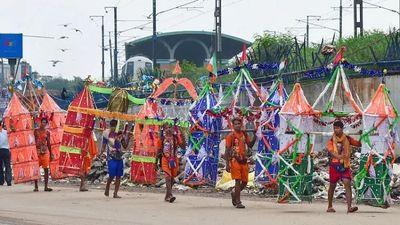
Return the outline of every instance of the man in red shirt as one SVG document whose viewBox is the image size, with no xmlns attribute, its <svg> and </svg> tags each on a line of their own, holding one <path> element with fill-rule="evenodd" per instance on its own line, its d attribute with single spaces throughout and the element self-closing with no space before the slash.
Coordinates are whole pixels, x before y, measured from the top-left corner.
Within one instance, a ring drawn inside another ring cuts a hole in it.
<svg viewBox="0 0 400 225">
<path fill-rule="evenodd" d="M 238 118 L 234 118 L 232 121 L 233 127 L 233 131 L 227 135 L 226 140 L 226 168 L 227 172 L 231 172 L 231 176 L 235 181 L 235 185 L 234 192 L 231 193 L 232 200 L 232 204 L 237 208 L 245 208 L 240 199 L 240 192 L 247 186 L 249 169 L 247 161 L 247 147 L 251 149 L 254 145 L 256 138 L 255 132 L 251 141 L 246 132 L 242 130 L 242 119 Z"/>
<path fill-rule="evenodd" d="M 329 152 L 330 158 L 329 174 L 330 178 L 330 184 L 328 192 L 328 207 L 327 212 L 330 213 L 336 212 L 332 205 L 333 197 L 337 182 L 342 179 L 345 188 L 347 205 L 348 209 L 347 210 L 348 213 L 352 213 L 357 211 L 358 207 L 352 205 L 352 198 L 351 181 L 352 177 L 350 161 L 351 155 L 351 146 L 355 146 L 360 147 L 361 143 L 358 141 L 343 133 L 343 129 L 344 125 L 341 121 L 337 121 L 333 123 L 334 131 L 333 137 L 329 140 L 327 144 L 327 148 Z"/>
</svg>

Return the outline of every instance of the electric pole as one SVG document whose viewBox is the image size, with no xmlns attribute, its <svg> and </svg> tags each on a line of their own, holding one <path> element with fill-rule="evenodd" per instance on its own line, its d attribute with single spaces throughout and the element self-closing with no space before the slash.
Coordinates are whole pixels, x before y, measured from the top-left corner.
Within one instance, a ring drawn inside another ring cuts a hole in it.
<svg viewBox="0 0 400 225">
<path fill-rule="evenodd" d="M 309 18 L 321 18 L 320 16 L 308 15 L 307 14 L 306 24 L 307 22 L 306 27 L 306 46 L 308 49 L 309 45 Z"/>
<path fill-rule="evenodd" d="M 107 14 L 107 9 L 109 8 L 113 8 L 114 10 L 114 46 L 114 74 L 113 79 L 115 83 L 118 79 L 118 59 L 117 61 L 118 54 L 117 45 L 118 47 L 117 38 L 118 33 L 117 26 L 117 7 L 105 7 Z M 110 48 L 111 50 L 111 47 Z"/>
<path fill-rule="evenodd" d="M 343 13 L 342 15 L 343 11 L 342 0 L 340 0 L 339 15 L 339 40 L 342 39 L 342 31 L 343 17 Z"/>
<path fill-rule="evenodd" d="M 113 62 L 112 51 L 112 43 L 111 36 L 111 32 L 109 32 L 109 44 L 110 60 L 110 65 L 111 79 L 115 78 L 114 77 L 113 70 L 113 64 L 112 60 Z"/>
<path fill-rule="evenodd" d="M 105 36 L 104 31 L 105 33 L 104 28 L 104 16 L 90 16 L 91 19 L 98 17 L 101 17 L 102 21 L 101 31 L 102 39 L 102 62 L 101 60 L 102 68 L 102 80 L 104 83 L 105 79 L 105 55 L 104 50 L 105 52 L 104 39 L 104 34 Z"/>
<path fill-rule="evenodd" d="M 217 68 L 220 69 L 221 65 L 222 47 L 222 37 L 221 27 L 222 23 L 221 16 L 221 0 L 215 0 L 215 10 L 214 14 L 215 20 L 215 48 L 217 59 L 218 65 L 217 63 Z"/>
<path fill-rule="evenodd" d="M 357 37 L 359 33 L 361 37 L 362 35 L 363 37 L 363 0 L 354 0 L 354 37 Z"/>
<path fill-rule="evenodd" d="M 157 17 L 156 10 L 156 0 L 153 0 L 153 5 L 152 9 L 153 9 L 152 17 L 153 21 L 153 28 L 152 45 L 152 52 L 153 70 L 156 68 L 157 68 L 156 49 L 156 41 L 157 37 L 156 28 L 156 15 Z"/>
</svg>

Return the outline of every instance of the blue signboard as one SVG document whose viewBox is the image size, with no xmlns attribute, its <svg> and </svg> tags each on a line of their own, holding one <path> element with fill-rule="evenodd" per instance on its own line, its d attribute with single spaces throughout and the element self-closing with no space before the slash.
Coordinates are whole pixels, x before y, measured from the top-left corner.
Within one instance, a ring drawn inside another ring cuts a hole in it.
<svg viewBox="0 0 400 225">
<path fill-rule="evenodd" d="M 10 34 L 0 33 L 0 58 L 6 58 L 11 59 L 16 58 L 14 59 L 22 58 L 23 56 L 23 39 L 22 34 Z"/>
</svg>

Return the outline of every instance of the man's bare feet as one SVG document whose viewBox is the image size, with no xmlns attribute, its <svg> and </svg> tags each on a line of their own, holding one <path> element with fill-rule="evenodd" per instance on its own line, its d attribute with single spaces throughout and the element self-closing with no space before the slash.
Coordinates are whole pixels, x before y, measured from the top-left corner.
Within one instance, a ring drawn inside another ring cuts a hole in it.
<svg viewBox="0 0 400 225">
<path fill-rule="evenodd" d="M 336 212 L 334 208 L 332 207 L 329 208 L 325 211 L 328 213 L 335 213 Z"/>
</svg>

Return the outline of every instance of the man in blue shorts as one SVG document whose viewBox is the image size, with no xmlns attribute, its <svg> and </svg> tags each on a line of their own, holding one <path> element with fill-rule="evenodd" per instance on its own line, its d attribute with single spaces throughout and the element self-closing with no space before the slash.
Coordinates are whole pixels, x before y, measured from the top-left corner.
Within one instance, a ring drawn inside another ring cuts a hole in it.
<svg viewBox="0 0 400 225">
<path fill-rule="evenodd" d="M 108 167 L 109 178 L 108 178 L 104 195 L 108 197 L 109 193 L 110 186 L 115 176 L 115 187 L 113 197 L 116 198 L 122 198 L 118 195 L 118 191 L 120 186 L 121 178 L 123 175 L 124 168 L 122 156 L 123 152 L 122 151 L 122 146 L 125 150 L 127 148 L 129 141 L 129 135 L 126 135 L 127 137 L 121 132 L 116 133 L 117 120 L 110 120 L 110 128 L 105 130 L 103 133 L 103 137 L 102 146 L 101 150 L 100 155 L 106 150 Z"/>
</svg>

